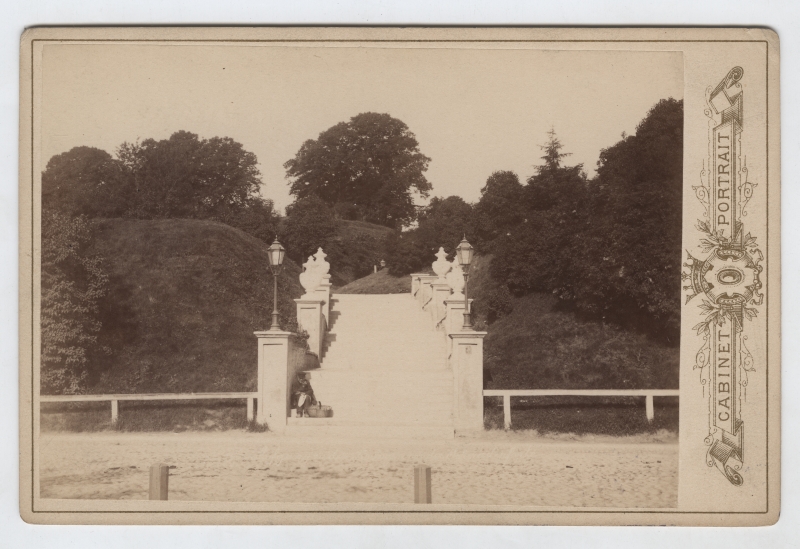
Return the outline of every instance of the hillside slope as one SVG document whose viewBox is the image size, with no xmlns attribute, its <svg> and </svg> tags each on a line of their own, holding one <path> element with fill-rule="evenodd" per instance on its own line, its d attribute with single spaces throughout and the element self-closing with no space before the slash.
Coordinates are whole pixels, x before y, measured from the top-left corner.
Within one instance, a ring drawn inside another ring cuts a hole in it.
<svg viewBox="0 0 800 549">
<path fill-rule="evenodd" d="M 266 244 L 232 227 L 215 222 L 184 219 L 152 220 L 107 219 L 96 221 L 96 251 L 104 257 L 104 265 L 109 274 L 109 291 L 101 306 L 102 324 L 101 343 L 113 349 L 113 354 L 92 381 L 89 392 L 181 392 L 254 390 L 256 375 L 256 341 L 252 331 L 269 328 L 272 305 L 272 276 L 269 270 Z M 298 281 L 299 267 L 288 260 L 279 279 L 279 307 L 284 328 L 296 326 L 294 299 L 303 293 Z"/>
<path fill-rule="evenodd" d="M 679 373 L 679 347 L 666 345 L 653 339 L 609 323 L 582 318 L 574 312 L 563 309 L 563 303 L 550 294 L 534 293 L 521 297 L 514 297 L 501 290 L 489 273 L 493 256 L 476 256 L 470 271 L 470 296 L 474 297 L 473 310 L 477 321 L 484 323 L 493 311 L 503 311 L 499 318 L 488 324 L 488 334 L 485 340 L 485 365 L 490 369 L 492 380 L 486 388 L 507 389 L 555 388 L 562 389 L 594 388 L 638 389 L 645 388 L 677 388 Z"/>
<path fill-rule="evenodd" d="M 384 242 L 387 236 L 392 233 L 392 229 L 382 226 L 366 222 L 340 219 L 337 223 L 337 235 L 334 240 L 335 249 L 326 250 L 331 254 L 328 259 L 331 263 L 331 281 L 334 288 L 342 287 L 373 272 L 373 266 L 378 265 L 384 254 Z"/>
<path fill-rule="evenodd" d="M 335 289 L 333 293 L 342 294 L 385 294 L 410 293 L 411 289 L 411 280 L 410 276 L 395 277 L 389 274 L 388 269 L 384 269 L 353 281 L 342 287 Z"/>
</svg>

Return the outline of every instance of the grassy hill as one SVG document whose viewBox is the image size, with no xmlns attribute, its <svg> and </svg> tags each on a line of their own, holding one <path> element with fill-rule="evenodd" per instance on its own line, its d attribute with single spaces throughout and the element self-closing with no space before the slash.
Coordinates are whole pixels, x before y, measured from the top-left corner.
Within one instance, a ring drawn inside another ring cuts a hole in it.
<svg viewBox="0 0 800 549">
<path fill-rule="evenodd" d="M 374 265 L 378 265 L 383 256 L 384 242 L 386 236 L 392 232 L 390 228 L 366 222 L 347 220 L 338 220 L 338 234 L 335 239 L 336 249 L 332 250 L 328 259 L 331 263 L 331 281 L 334 288 L 339 288 L 372 273 Z"/>
<path fill-rule="evenodd" d="M 104 257 L 104 266 L 110 275 L 109 290 L 101 309 L 103 327 L 99 337 L 102 343 L 113 349 L 113 354 L 92 381 L 90 392 L 169 392 L 254 390 L 256 378 L 256 341 L 252 331 L 269 328 L 272 305 L 272 276 L 269 270 L 266 244 L 232 227 L 215 222 L 184 219 L 152 220 L 107 219 L 96 222 L 96 251 Z M 298 281 L 299 267 L 288 260 L 279 281 L 279 308 L 285 329 L 296 326 L 294 299 L 303 293 Z"/>
<path fill-rule="evenodd" d="M 395 277 L 389 274 L 388 269 L 384 269 L 377 272 L 355 280 L 346 285 L 339 288 L 335 289 L 335 293 L 348 294 L 385 294 L 410 293 L 411 289 L 411 280 L 410 276 Z"/>
</svg>

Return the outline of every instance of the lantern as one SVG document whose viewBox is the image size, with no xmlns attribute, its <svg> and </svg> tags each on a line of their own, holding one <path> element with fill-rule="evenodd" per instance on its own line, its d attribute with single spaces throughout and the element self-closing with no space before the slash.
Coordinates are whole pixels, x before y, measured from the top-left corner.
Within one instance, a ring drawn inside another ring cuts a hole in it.
<svg viewBox="0 0 800 549">
<path fill-rule="evenodd" d="M 270 268 L 273 274 L 273 305 L 272 320 L 270 330 L 275 331 L 280 331 L 279 316 L 277 305 L 277 277 L 283 262 L 285 254 L 285 248 L 278 242 L 277 235 L 275 240 L 268 250 L 268 259 L 270 264 Z"/>
<path fill-rule="evenodd" d="M 464 237 L 456 249 L 456 256 L 462 268 L 465 283 L 464 286 L 464 321 L 462 330 L 472 330 L 473 328 L 468 297 L 468 289 L 469 269 L 473 256 L 474 249 Z"/>
<path fill-rule="evenodd" d="M 276 238 L 276 239 L 268 249 L 268 259 L 273 272 L 282 265 L 285 255 L 285 249 Z"/>
<path fill-rule="evenodd" d="M 465 273 L 468 272 L 471 262 L 473 257 L 474 249 L 464 237 L 456 249 L 456 254 L 458 261 Z"/>
</svg>

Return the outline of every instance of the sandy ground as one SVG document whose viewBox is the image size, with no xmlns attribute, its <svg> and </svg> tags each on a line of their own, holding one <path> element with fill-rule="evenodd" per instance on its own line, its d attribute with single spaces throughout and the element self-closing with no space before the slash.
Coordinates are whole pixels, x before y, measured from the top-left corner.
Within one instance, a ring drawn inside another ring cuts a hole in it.
<svg viewBox="0 0 800 549">
<path fill-rule="evenodd" d="M 677 505 L 678 474 L 678 447 L 675 435 L 624 438 L 563 436 L 547 438 L 533 434 L 493 432 L 478 437 L 445 441 L 407 441 L 373 440 L 368 443 L 350 440 L 325 441 L 302 438 L 280 437 L 271 433 L 226 432 L 216 433 L 150 433 L 44 434 L 40 440 L 40 485 L 43 498 L 147 499 L 149 465 L 159 462 L 170 464 L 169 494 L 170 500 L 220 501 L 413 503 L 413 466 L 424 463 L 431 466 L 433 503 L 611 507 L 673 507 Z"/>
</svg>

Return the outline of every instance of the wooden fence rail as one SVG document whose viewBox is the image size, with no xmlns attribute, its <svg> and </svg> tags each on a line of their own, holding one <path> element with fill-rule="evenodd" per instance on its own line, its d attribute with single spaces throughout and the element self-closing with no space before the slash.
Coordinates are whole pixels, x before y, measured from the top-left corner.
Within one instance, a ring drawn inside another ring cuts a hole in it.
<svg viewBox="0 0 800 549">
<path fill-rule="evenodd" d="M 512 396 L 581 396 L 604 397 L 645 397 L 645 411 L 648 422 L 652 422 L 654 418 L 653 396 L 662 397 L 679 396 L 679 390 L 675 389 L 611 390 L 600 389 L 592 390 L 570 390 L 548 389 L 512 390 L 493 389 L 483 391 L 483 396 L 503 396 L 504 428 L 507 430 L 511 428 L 511 407 L 510 400 Z"/>
<path fill-rule="evenodd" d="M 258 394 L 254 392 L 240 392 L 236 393 L 226 392 L 218 393 L 175 393 L 109 394 L 61 395 L 43 395 L 39 397 L 40 402 L 99 402 L 111 401 L 111 420 L 113 425 L 118 421 L 119 413 L 118 401 L 131 401 L 174 400 L 207 400 L 230 399 L 247 399 L 247 420 L 252 421 L 254 417 L 254 400 Z"/>
</svg>

